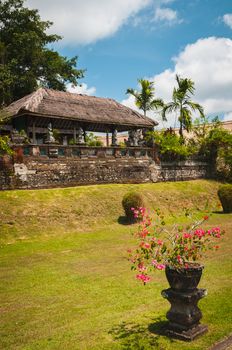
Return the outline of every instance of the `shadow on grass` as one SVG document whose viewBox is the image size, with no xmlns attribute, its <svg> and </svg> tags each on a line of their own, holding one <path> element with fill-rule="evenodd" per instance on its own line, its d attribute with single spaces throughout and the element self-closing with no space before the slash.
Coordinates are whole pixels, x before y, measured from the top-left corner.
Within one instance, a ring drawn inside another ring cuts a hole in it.
<svg viewBox="0 0 232 350">
<path fill-rule="evenodd" d="M 123 322 L 117 326 L 116 326 L 108 333 L 113 336 L 114 340 L 119 341 L 121 349 L 134 350 L 147 350 L 154 349 L 165 350 L 165 348 L 159 341 L 161 336 L 164 336 L 165 327 L 167 326 L 167 321 L 163 321 L 159 316 L 159 318 L 153 319 L 154 323 L 148 325 L 148 326 L 130 323 Z M 173 340 L 166 337 L 171 344 Z"/>
<path fill-rule="evenodd" d="M 225 214 L 223 210 L 219 211 L 220 210 L 216 211 L 212 211 L 213 214 Z"/>
<path fill-rule="evenodd" d="M 160 317 L 152 320 L 155 322 L 151 324 L 149 324 L 148 329 L 151 333 L 158 335 L 166 336 L 165 335 L 165 330 L 166 330 L 168 325 L 168 321 L 165 320 L 165 321 Z M 173 342 L 172 338 L 171 340 L 170 338 L 170 342 Z"/>
<path fill-rule="evenodd" d="M 118 221 L 119 224 L 124 225 L 130 225 L 134 224 L 134 222 L 130 220 L 125 216 L 119 216 Z"/>
</svg>

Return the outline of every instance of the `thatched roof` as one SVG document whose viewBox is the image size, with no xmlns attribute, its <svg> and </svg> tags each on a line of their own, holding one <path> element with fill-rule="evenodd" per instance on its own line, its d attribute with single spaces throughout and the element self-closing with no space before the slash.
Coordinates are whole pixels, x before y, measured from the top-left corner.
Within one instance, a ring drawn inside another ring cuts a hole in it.
<svg viewBox="0 0 232 350">
<path fill-rule="evenodd" d="M 119 129 L 126 130 L 134 127 L 143 128 L 151 128 L 158 123 L 123 105 L 112 99 L 107 98 L 103 98 L 53 90 L 50 89 L 41 88 L 31 94 L 13 103 L 7 107 L 8 116 L 15 117 L 25 115 L 64 119 L 78 121 L 84 123 L 101 124 L 101 129 L 104 129 L 104 125 L 111 126 L 119 126 Z"/>
</svg>

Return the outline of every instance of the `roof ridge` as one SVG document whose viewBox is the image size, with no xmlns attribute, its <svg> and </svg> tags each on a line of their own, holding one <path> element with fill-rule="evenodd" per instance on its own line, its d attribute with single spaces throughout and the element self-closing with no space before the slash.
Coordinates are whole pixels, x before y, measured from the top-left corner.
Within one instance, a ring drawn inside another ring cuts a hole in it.
<svg viewBox="0 0 232 350">
<path fill-rule="evenodd" d="M 53 88 L 43 88 L 48 91 L 48 93 L 49 95 L 49 92 L 54 93 L 60 93 L 60 94 L 64 93 L 74 96 L 80 96 L 89 98 L 93 98 L 103 100 L 111 100 L 115 102 L 119 103 L 118 101 L 112 98 L 99 96 L 93 95 L 89 95 L 85 93 L 72 92 L 67 90 L 66 91 L 51 89 Z"/>
<path fill-rule="evenodd" d="M 41 87 L 33 93 L 31 95 L 28 99 L 29 100 L 26 100 L 24 104 L 20 109 L 23 109 L 34 112 L 43 99 L 45 95 L 48 95 L 48 93 L 46 90 L 46 88 Z"/>
</svg>

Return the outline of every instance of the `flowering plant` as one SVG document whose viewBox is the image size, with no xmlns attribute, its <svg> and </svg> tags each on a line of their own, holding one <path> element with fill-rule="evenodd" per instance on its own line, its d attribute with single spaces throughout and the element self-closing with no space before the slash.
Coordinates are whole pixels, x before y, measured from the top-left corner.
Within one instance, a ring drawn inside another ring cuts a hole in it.
<svg viewBox="0 0 232 350">
<path fill-rule="evenodd" d="M 134 250 L 128 249 L 129 259 L 132 263 L 132 269 L 138 272 L 136 278 L 145 284 L 150 281 L 149 271 L 156 270 L 161 270 L 165 269 L 166 265 L 176 269 L 188 269 L 196 261 L 203 256 L 204 253 L 209 250 L 217 250 L 219 247 L 217 242 L 224 233 L 218 226 L 210 229 L 204 229 L 199 227 L 210 218 L 205 216 L 184 227 L 174 224 L 171 228 L 167 228 L 164 218 L 159 208 L 155 210 L 155 219 L 153 220 L 145 208 L 141 207 L 137 209 L 132 208 L 135 218 L 142 220 L 138 227 L 138 232 L 135 233 L 135 236 L 138 240 L 138 245 Z M 188 211 L 185 216 L 189 216 Z"/>
</svg>

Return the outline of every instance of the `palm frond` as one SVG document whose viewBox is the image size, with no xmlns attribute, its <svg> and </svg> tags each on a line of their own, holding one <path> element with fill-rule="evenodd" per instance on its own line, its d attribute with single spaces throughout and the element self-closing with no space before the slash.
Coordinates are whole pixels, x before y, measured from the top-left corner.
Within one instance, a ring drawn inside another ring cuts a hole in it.
<svg viewBox="0 0 232 350">
<path fill-rule="evenodd" d="M 154 99 L 155 92 L 154 83 L 153 81 L 150 81 L 146 79 L 138 79 L 138 82 L 141 87 L 141 91 L 137 91 L 133 89 L 127 89 L 126 93 L 129 94 L 133 95 L 135 98 L 135 102 L 136 106 L 144 112 L 144 115 L 146 115 L 146 111 L 159 108 L 159 107 L 163 107 L 162 100 L 160 99 Z"/>
<path fill-rule="evenodd" d="M 191 101 L 187 101 L 186 104 L 190 106 L 190 107 L 193 111 L 197 111 L 195 110 L 199 111 L 200 114 L 203 118 L 204 116 L 204 108 L 199 104 Z"/>
<path fill-rule="evenodd" d="M 152 108 L 157 109 L 162 108 L 164 107 L 164 103 L 162 99 L 153 99 L 155 100 L 151 101 L 151 109 L 154 109 Z"/>
<path fill-rule="evenodd" d="M 178 105 L 176 103 L 172 102 L 169 103 L 165 105 L 164 106 L 162 112 L 162 117 L 163 121 L 167 121 L 167 119 L 166 115 L 169 113 L 171 113 L 177 109 L 178 109 Z"/>
<path fill-rule="evenodd" d="M 185 129 L 189 132 L 191 130 L 192 126 L 192 115 L 190 110 L 186 108 L 183 108 L 182 110 L 182 114 L 179 119 L 181 120 L 179 121 L 181 121 L 184 128 Z"/>
</svg>

